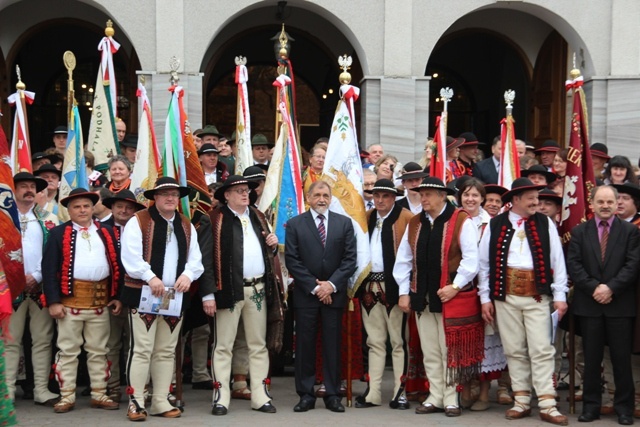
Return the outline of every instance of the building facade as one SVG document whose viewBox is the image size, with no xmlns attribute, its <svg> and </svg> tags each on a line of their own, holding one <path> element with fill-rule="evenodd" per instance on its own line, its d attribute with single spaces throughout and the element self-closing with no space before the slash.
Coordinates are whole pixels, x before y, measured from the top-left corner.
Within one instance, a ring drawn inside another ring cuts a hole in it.
<svg viewBox="0 0 640 427">
<path fill-rule="evenodd" d="M 139 111 L 135 95 L 139 75 L 144 75 L 158 135 L 162 135 L 167 106 L 171 57 L 181 60 L 178 70 L 192 129 L 211 122 L 229 135 L 234 128 L 235 90 L 232 79 L 235 56 L 246 55 L 251 72 L 249 81 L 253 131 L 274 132 L 275 95 L 270 85 L 276 69 L 272 36 L 279 32 L 282 22 L 293 39 L 291 57 L 299 88 L 299 122 L 309 126 L 307 138 L 328 134 L 337 99 L 339 55 L 351 54 L 353 83 L 361 88 L 358 110 L 361 145 L 381 143 L 404 162 L 420 157 L 442 103 L 437 101 L 442 86 L 455 88 L 450 108 L 449 134 L 473 131 L 486 142 L 499 133 L 499 121 L 504 115 L 503 92 L 508 89 L 516 90 L 514 109 L 517 137 L 539 144 L 549 137 L 566 143 L 569 106 L 563 84 L 575 62 L 584 77 L 588 100 L 591 142 L 605 142 L 612 153 L 628 155 L 634 164 L 639 156 L 634 136 L 640 133 L 640 3 L 635 0 L 509 0 L 349 0 L 299 0 L 279 1 L 233 0 L 0 0 L 0 91 L 5 132 L 10 132 L 12 111 L 5 98 L 16 89 L 15 65 L 19 65 L 28 90 L 36 91 L 36 100 L 29 110 L 32 150 L 50 146 L 50 131 L 65 120 L 66 74 L 61 53 L 71 49 L 77 57 L 76 95 L 88 118 L 99 57 L 97 46 L 108 18 L 112 20 L 121 49 L 116 55 L 120 114 L 135 133 Z"/>
</svg>

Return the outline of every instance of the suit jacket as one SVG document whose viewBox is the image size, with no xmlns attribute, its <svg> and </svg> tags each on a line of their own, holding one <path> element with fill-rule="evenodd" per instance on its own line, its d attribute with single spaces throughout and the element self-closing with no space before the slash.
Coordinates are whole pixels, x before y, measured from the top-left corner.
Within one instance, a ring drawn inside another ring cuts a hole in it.
<svg viewBox="0 0 640 427">
<path fill-rule="evenodd" d="M 473 168 L 473 176 L 481 180 L 486 184 L 498 184 L 498 173 L 495 166 L 492 156 L 488 158 L 477 163 Z"/>
<path fill-rule="evenodd" d="M 602 260 L 596 220 L 595 218 L 577 226 L 572 230 L 567 259 L 567 268 L 574 285 L 573 310 L 575 315 L 586 316 L 634 317 L 636 313 L 636 289 L 639 270 L 640 256 L 640 232 L 636 226 L 616 218 L 613 222 L 610 231 L 604 262 Z M 599 304 L 593 299 L 592 295 L 596 288 L 601 283 L 607 284 L 613 292 L 612 302 L 608 304 Z"/>
<path fill-rule="evenodd" d="M 318 298 L 311 293 L 317 285 L 316 280 L 332 282 L 336 288 L 336 292 L 332 296 L 332 307 L 343 308 L 347 302 L 348 279 L 355 273 L 357 253 L 353 226 L 351 220 L 345 216 L 332 212 L 327 212 L 328 224 L 326 243 L 323 247 L 316 225 L 310 210 L 289 220 L 286 227 L 285 248 L 286 267 L 295 281 L 294 292 L 294 308 L 314 307 L 322 305 Z"/>
</svg>

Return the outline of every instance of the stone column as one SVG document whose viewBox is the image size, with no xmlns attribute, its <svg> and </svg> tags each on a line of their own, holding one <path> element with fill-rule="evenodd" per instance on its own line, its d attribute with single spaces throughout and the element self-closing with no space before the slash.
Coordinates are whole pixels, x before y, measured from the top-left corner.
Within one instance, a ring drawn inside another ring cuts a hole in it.
<svg viewBox="0 0 640 427">
<path fill-rule="evenodd" d="M 429 107 L 429 85 L 430 77 L 426 76 L 400 78 L 371 76 L 367 76 L 361 81 L 362 95 L 361 118 L 362 122 L 361 133 L 361 146 L 366 147 L 370 145 L 379 143 L 383 145 L 386 153 L 394 154 L 403 164 L 420 159 L 427 138 L 430 133 L 430 124 L 428 119 Z"/>
</svg>

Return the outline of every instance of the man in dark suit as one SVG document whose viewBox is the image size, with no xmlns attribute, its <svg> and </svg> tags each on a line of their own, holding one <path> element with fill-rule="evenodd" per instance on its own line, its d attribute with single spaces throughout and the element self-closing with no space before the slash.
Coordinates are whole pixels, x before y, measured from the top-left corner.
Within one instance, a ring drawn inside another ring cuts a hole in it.
<svg viewBox="0 0 640 427">
<path fill-rule="evenodd" d="M 305 412 L 315 407 L 314 383 L 315 385 L 316 339 L 318 320 L 321 321 L 322 332 L 323 370 L 326 393 L 324 399 L 326 408 L 334 412 L 345 412 L 338 395 L 340 384 L 340 359 L 342 315 L 347 302 L 348 280 L 356 269 L 356 244 L 353 227 L 350 218 L 328 211 L 331 201 L 331 189 L 325 181 L 316 181 L 310 187 L 306 195 L 310 210 L 288 221 L 286 230 L 285 255 L 287 269 L 294 279 L 293 304 L 296 321 L 296 338 L 295 381 L 300 401 L 294 408 L 294 412 Z"/>
<path fill-rule="evenodd" d="M 609 185 L 595 188 L 592 195 L 594 212 L 594 218 L 574 228 L 569 246 L 567 267 L 575 287 L 573 306 L 574 315 L 579 316 L 581 330 L 590 332 L 582 337 L 585 362 L 583 381 L 583 411 L 579 418 L 580 422 L 589 422 L 600 418 L 601 392 L 600 372 L 605 343 L 609 346 L 616 388 L 614 403 L 620 425 L 633 425 L 634 397 L 634 386 L 631 368 L 631 352 L 633 323 L 636 312 L 636 287 L 640 257 L 640 231 L 633 225 L 615 217 L 617 190 Z"/>
<path fill-rule="evenodd" d="M 500 167 L 501 147 L 500 143 L 501 139 L 498 135 L 493 140 L 491 148 L 492 156 L 477 163 L 473 168 L 473 176 L 481 180 L 486 184 L 498 184 L 498 172 Z"/>
</svg>

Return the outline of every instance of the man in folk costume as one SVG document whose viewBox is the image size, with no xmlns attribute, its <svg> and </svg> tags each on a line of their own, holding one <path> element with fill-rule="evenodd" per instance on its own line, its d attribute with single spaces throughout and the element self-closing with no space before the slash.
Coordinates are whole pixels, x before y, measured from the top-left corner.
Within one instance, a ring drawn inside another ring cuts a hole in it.
<svg viewBox="0 0 640 427">
<path fill-rule="evenodd" d="M 77 188 L 59 202 L 68 210 L 70 221 L 52 229 L 46 244 L 42 263 L 43 287 L 50 315 L 58 321 L 58 334 L 57 345 L 59 349 L 54 366 L 56 377 L 60 387 L 61 399 L 54 407 L 55 413 L 66 413 L 75 407 L 78 358 L 82 346 L 87 352 L 87 364 L 91 385 L 91 407 L 106 409 L 118 409 L 120 405 L 107 396 L 107 382 L 110 375 L 106 355 L 110 328 L 108 310 L 118 314 L 123 306 L 116 300 L 123 277 L 123 271 L 120 261 L 120 250 L 118 241 L 112 229 L 92 219 L 94 205 L 98 199 L 97 195 L 83 188 Z"/>
<path fill-rule="evenodd" d="M 264 215 L 258 210 L 250 206 L 249 193 L 258 186 L 257 182 L 233 174 L 213 196 L 221 203 L 209 213 L 213 230 L 214 252 L 214 270 L 217 289 L 216 293 L 217 309 L 215 324 L 215 338 L 212 361 L 214 382 L 212 415 L 227 415 L 231 395 L 229 387 L 234 344 L 240 319 L 243 323 L 245 336 L 249 352 L 249 371 L 251 378 L 251 409 L 266 413 L 276 413 L 268 392 L 269 384 L 269 355 L 266 342 L 267 330 L 267 307 L 275 296 L 275 284 L 273 252 L 278 243 L 277 237 L 270 231 Z"/>
<path fill-rule="evenodd" d="M 459 170 L 457 161 L 459 156 L 460 151 L 460 147 L 464 144 L 465 140 L 461 138 L 454 138 L 447 135 L 446 142 L 446 157 L 447 161 L 446 166 L 446 184 L 458 178 L 463 175 L 463 171 Z"/>
<path fill-rule="evenodd" d="M 169 287 L 183 294 L 181 311 L 188 309 L 191 283 L 200 277 L 204 270 L 201 259 L 201 254 L 195 229 L 188 218 L 176 211 L 181 197 L 189 196 L 189 188 L 180 186 L 174 178 L 162 177 L 157 180 L 154 189 L 145 191 L 144 196 L 155 203 L 150 208 L 140 211 L 128 222 L 122 235 L 122 258 L 126 273 L 122 296 L 123 303 L 129 307 L 129 321 L 131 336 L 127 367 L 127 393 L 130 398 L 127 416 L 132 421 L 146 420 L 147 412 L 144 406 L 144 388 L 150 373 L 153 384 L 153 391 L 149 413 L 169 418 L 180 417 L 181 411 L 170 404 L 168 398 L 174 367 L 175 352 L 183 318 L 143 313 L 138 311 L 143 286 L 149 286 L 153 296 L 162 297 Z M 214 299 L 212 295 L 203 299 L 203 305 Z"/>
<path fill-rule="evenodd" d="M 372 271 L 363 284 L 360 299 L 363 308 L 362 315 L 367 335 L 369 378 L 368 386 L 363 395 L 356 397 L 355 408 L 364 408 L 381 405 L 381 384 L 385 365 L 387 337 L 391 341 L 394 378 L 393 398 L 389 405 L 395 409 L 406 409 L 410 407 L 404 392 L 404 381 L 407 371 L 407 354 L 405 334 L 406 316 L 398 305 L 398 286 L 392 274 L 396 253 L 407 224 L 414 214 L 395 203 L 397 192 L 392 180 L 382 179 L 377 181 L 372 189 L 364 191 L 372 193 L 376 205 L 375 209 L 368 211 L 367 215 L 372 261 Z"/>
<path fill-rule="evenodd" d="M 561 243 L 554 222 L 545 215 L 536 212 L 539 199 L 538 193 L 544 186 L 535 185 L 527 178 L 517 178 L 512 185 L 512 189 L 503 195 L 503 201 L 512 203 L 512 209 L 493 218 L 486 229 L 480 243 L 480 259 L 479 290 L 484 321 L 490 323 L 497 322 L 509 368 L 514 394 L 514 406 L 505 413 L 507 419 L 519 419 L 531 415 L 531 394 L 532 380 L 537 394 L 541 420 L 555 424 L 566 425 L 569 420 L 557 410 L 553 380 L 554 362 L 554 349 L 549 338 L 551 327 L 551 301 L 560 319 L 566 311 L 567 275 Z"/>
<path fill-rule="evenodd" d="M 110 336 L 107 344 L 108 350 L 107 357 L 110 367 L 111 374 L 108 383 L 109 397 L 114 401 L 119 403 L 121 399 L 121 383 L 120 354 L 124 346 L 127 354 L 129 333 L 128 314 L 125 309 L 117 314 L 110 312 Z M 102 223 L 110 226 L 113 230 L 119 242 L 121 242 L 121 237 L 125 226 L 135 213 L 146 208 L 145 206 L 137 202 L 135 195 L 129 189 L 124 189 L 119 192 L 109 197 L 102 200 L 102 205 L 113 213 Z"/>
<path fill-rule="evenodd" d="M 419 415 L 445 411 L 446 416 L 453 417 L 461 415 L 456 392 L 456 384 L 465 383 L 478 375 L 484 352 L 484 327 L 481 320 L 479 303 L 472 282 L 478 271 L 477 229 L 466 212 L 457 209 L 447 201 L 447 195 L 454 195 L 454 190 L 447 188 L 440 179 L 427 176 L 420 185 L 412 190 L 421 193 L 423 212 L 411 219 L 398 249 L 393 274 L 399 288 L 399 306 L 406 313 L 415 310 L 424 360 L 424 365 L 430 385 L 430 396 L 415 410 Z"/>
<path fill-rule="evenodd" d="M 47 390 L 51 365 L 51 346 L 54 327 L 54 323 L 47 309 L 43 308 L 42 289 L 42 281 L 43 277 L 41 267 L 44 246 L 48 238 L 49 230 L 58 225 L 58 217 L 36 206 L 36 194 L 47 188 L 47 182 L 27 172 L 20 172 L 14 176 L 15 198 L 19 213 L 22 239 L 24 270 L 27 284 L 25 290 L 13 303 L 14 310 L 10 317 L 9 332 L 12 339 L 6 341 L 6 377 L 9 398 L 15 401 L 16 380 L 19 367 L 20 349 L 28 315 L 30 319 L 29 325 L 32 341 L 32 361 L 34 373 L 34 403 L 41 405 L 52 406 L 59 400 L 59 396 Z"/>
<path fill-rule="evenodd" d="M 208 185 L 215 182 L 224 182 L 229 175 L 226 164 L 219 162 L 219 150 L 212 144 L 204 143 L 198 151 L 198 154 L 205 177 L 206 184 Z"/>
</svg>

